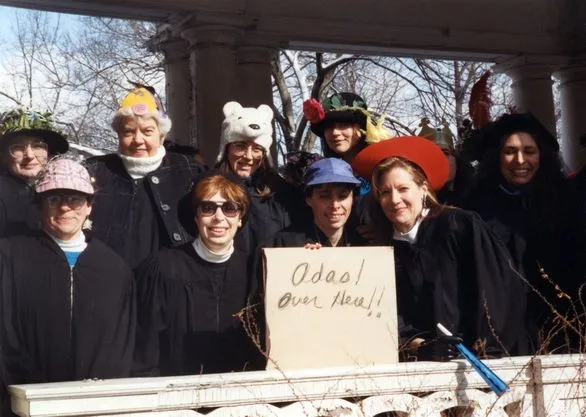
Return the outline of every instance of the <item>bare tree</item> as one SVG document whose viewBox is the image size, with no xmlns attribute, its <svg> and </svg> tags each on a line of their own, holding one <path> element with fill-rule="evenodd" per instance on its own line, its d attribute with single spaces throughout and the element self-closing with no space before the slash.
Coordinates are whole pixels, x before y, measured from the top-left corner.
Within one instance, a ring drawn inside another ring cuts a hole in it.
<svg viewBox="0 0 586 417">
<path fill-rule="evenodd" d="M 146 43 L 157 29 L 153 23 L 84 17 L 78 17 L 74 30 L 62 26 L 60 15 L 36 11 L 19 11 L 14 13 L 14 39 L 8 42 L 10 58 L 5 64 L 6 82 L 0 86 L 0 96 L 4 98 L 0 104 L 4 107 L 24 106 L 51 111 L 57 123 L 61 125 L 72 141 L 91 146 L 110 149 L 116 146 L 116 139 L 109 126 L 112 115 L 120 98 L 131 86 L 130 81 L 138 81 L 155 86 L 161 92 L 164 81 L 162 57 L 149 51 Z"/>
<path fill-rule="evenodd" d="M 282 139 L 279 150 L 282 154 L 301 149 L 309 151 L 314 150 L 315 136 L 307 128 L 307 122 L 301 114 L 301 103 L 310 98 L 321 100 L 327 95 L 337 71 L 351 62 L 355 62 L 364 58 L 355 55 L 314 53 L 283 50 L 272 60 L 272 72 L 277 100 L 280 106 L 275 105 L 276 120 Z"/>
</svg>

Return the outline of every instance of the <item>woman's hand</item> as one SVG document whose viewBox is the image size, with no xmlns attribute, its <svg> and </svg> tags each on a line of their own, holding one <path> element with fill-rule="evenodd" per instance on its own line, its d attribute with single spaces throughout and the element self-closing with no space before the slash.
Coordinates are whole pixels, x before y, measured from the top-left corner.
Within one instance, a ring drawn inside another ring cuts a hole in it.
<svg viewBox="0 0 586 417">
<path fill-rule="evenodd" d="M 314 249 L 319 249 L 322 247 L 321 243 L 306 243 L 304 246 L 305 249 L 316 250 Z"/>
</svg>

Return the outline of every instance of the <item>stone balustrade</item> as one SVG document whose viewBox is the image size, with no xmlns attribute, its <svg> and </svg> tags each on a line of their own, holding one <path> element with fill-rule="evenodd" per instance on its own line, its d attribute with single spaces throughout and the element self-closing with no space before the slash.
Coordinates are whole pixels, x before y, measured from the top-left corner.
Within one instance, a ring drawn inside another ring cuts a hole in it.
<svg viewBox="0 0 586 417">
<path fill-rule="evenodd" d="M 449 415 L 505 417 L 510 416 L 537 417 L 566 417 L 586 415 L 586 355 L 555 355 L 555 356 L 519 357 L 485 361 L 509 385 L 511 390 L 499 398 L 488 390 L 486 385 L 465 361 L 405 363 L 358 368 L 338 368 L 285 371 L 266 371 L 193 376 L 125 379 L 11 386 L 12 408 L 20 416 L 42 417 L 57 416 L 134 416 L 194 417 L 198 416 L 219 417 L 277 417 L 282 416 L 333 417 L 337 416 L 370 417 L 388 415 L 422 417 L 445 416 L 444 411 L 456 407 L 466 411 Z"/>
</svg>

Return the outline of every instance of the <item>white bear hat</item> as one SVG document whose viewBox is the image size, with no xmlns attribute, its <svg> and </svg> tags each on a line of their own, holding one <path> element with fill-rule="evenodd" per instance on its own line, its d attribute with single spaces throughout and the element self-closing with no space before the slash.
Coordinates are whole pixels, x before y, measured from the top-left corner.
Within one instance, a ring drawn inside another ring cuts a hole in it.
<svg viewBox="0 0 586 417">
<path fill-rule="evenodd" d="M 232 101 L 227 103 L 223 107 L 223 111 L 225 118 L 222 123 L 222 127 L 220 147 L 217 159 L 217 163 L 223 159 L 226 148 L 228 144 L 236 142 L 250 141 L 261 146 L 265 149 L 267 155 L 273 142 L 273 129 L 272 125 L 273 115 L 273 111 L 269 105 L 262 104 L 256 108 L 252 107 L 242 107 L 238 102 Z M 267 156 L 268 162 L 272 164 L 271 156 Z"/>
</svg>

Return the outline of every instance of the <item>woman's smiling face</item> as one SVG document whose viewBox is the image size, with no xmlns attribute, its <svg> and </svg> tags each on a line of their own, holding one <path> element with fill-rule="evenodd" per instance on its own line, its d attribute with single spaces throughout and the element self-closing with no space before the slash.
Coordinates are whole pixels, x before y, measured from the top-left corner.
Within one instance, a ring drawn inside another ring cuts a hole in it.
<svg viewBox="0 0 586 417">
<path fill-rule="evenodd" d="M 406 170 L 400 167 L 396 167 L 382 175 L 379 188 L 379 199 L 381 207 L 385 215 L 395 228 L 401 232 L 405 233 L 411 230 L 420 216 L 423 210 L 423 202 L 428 190 L 426 185 L 418 185 L 411 174 Z"/>
<path fill-rule="evenodd" d="M 353 200 L 353 185 L 333 183 L 318 185 L 314 186 L 310 194 L 306 199 L 306 204 L 312 209 L 314 222 L 327 236 L 330 236 L 340 229 L 343 228 L 349 217 L 351 212 Z"/>
<path fill-rule="evenodd" d="M 540 165 L 540 150 L 532 136 L 525 132 L 518 132 L 512 134 L 507 138 L 502 147 L 500 153 L 500 170 L 503 177 L 509 184 L 518 186 L 528 184 L 535 177 Z"/>
</svg>

